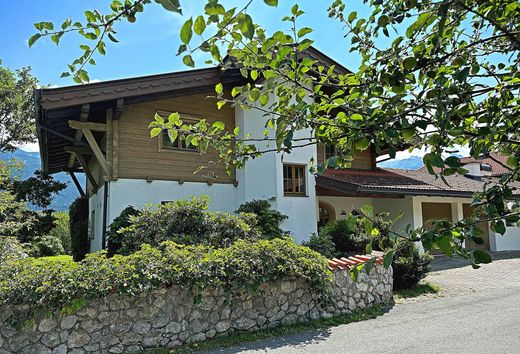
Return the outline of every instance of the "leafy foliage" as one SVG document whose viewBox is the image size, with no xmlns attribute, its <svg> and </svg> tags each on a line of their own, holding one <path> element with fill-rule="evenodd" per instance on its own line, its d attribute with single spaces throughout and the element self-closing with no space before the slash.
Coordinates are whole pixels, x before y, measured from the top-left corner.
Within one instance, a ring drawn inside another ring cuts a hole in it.
<svg viewBox="0 0 520 354">
<path fill-rule="evenodd" d="M 61 243 L 63 249 L 66 254 L 71 254 L 71 244 L 70 227 L 69 214 L 66 212 L 54 212 L 53 216 L 55 220 L 54 226 L 47 235 L 59 239 Z"/>
<path fill-rule="evenodd" d="M 14 71 L 4 67 L 0 60 L 0 151 L 12 151 L 22 144 L 36 141 L 35 125 L 34 121 L 35 113 L 35 108 L 33 97 L 33 90 L 37 88 L 38 80 L 31 75 L 31 68 L 29 67 Z"/>
<path fill-rule="evenodd" d="M 403 146 L 428 149 L 423 161 L 430 172 L 441 177 L 465 173 L 457 157 L 445 157 L 460 146 L 468 146 L 474 158 L 498 151 L 509 158 L 505 167 L 510 171 L 498 181 L 490 182 L 474 200 L 477 218 L 487 214 L 492 229 L 500 233 L 506 232 L 503 221 L 520 222 L 520 212 L 508 210 L 505 203 L 513 197 L 511 182 L 520 179 L 520 106 L 519 102 L 520 78 L 520 5 L 517 0 L 470 1 L 466 0 L 435 1 L 365 0 L 370 14 L 360 19 L 358 13 L 349 11 L 349 3 L 339 0 L 324 3 L 324 11 L 345 28 L 346 47 L 361 57 L 361 65 L 352 72 L 337 66 L 327 66 L 305 54 L 312 44 L 312 29 L 299 26 L 299 20 L 305 13 L 296 3 L 282 20 L 287 30 L 267 31 L 247 12 L 252 0 L 237 8 L 227 8 L 216 0 L 206 0 L 205 11 L 194 19 L 188 18 L 180 30 L 181 44 L 178 51 L 186 65 L 195 66 L 194 53 L 201 51 L 211 58 L 206 63 L 241 72 L 245 84 L 231 88 L 231 98 L 221 83 L 216 85 L 217 108 L 229 104 L 246 109 L 255 109 L 268 119 L 261 145 L 247 132 L 227 131 L 222 122 L 184 124 L 177 113 L 164 117 L 156 116 L 149 126 L 154 137 L 167 128 L 171 137 L 181 136 L 205 152 L 210 145 L 219 152 L 220 159 L 227 163 L 230 171 L 267 152 L 289 153 L 298 148 L 319 143 L 336 147 L 337 154 L 313 169 L 321 172 L 327 167 L 349 167 L 355 152 L 373 147 L 377 153 L 388 152 L 392 158 Z M 93 53 L 105 54 L 105 38 L 115 41 L 115 25 L 122 20 L 136 22 L 136 13 L 143 13 L 152 0 L 130 0 L 123 3 L 113 0 L 109 12 L 86 11 L 84 22 L 64 21 L 59 28 L 49 21 L 34 24 L 38 32 L 28 41 L 30 45 L 43 36 L 48 36 L 57 44 L 65 33 L 76 32 L 88 42 L 80 47 L 84 53 L 71 64 L 64 76 L 73 75 L 77 82 L 89 81 L 85 65 L 94 65 Z M 434 235 L 425 229 L 414 230 L 404 237 L 420 241 L 426 250 L 440 246 L 446 254 L 456 254 L 470 259 L 475 266 L 490 259 L 478 252 L 468 253 L 460 240 L 474 238 L 474 223 L 468 220 L 439 224 Z M 155 0 L 169 11 L 181 14 L 181 3 L 177 0 Z M 303 141 L 295 138 L 295 132 L 306 129 L 314 133 Z M 265 0 L 266 6 L 276 6 L 277 1 Z M 379 44 L 381 37 L 387 37 L 385 48 Z"/>
<path fill-rule="evenodd" d="M 28 257 L 28 256 L 23 246 L 16 238 L 12 237 L 0 237 L 0 264 L 9 260 L 15 260 L 22 259 Z"/>
<path fill-rule="evenodd" d="M 22 181 L 18 176 L 22 164 L 16 160 L 2 161 L 0 163 L 0 236 L 7 236 L 16 237 L 23 243 L 30 242 L 39 237 L 46 235 L 54 226 L 54 218 L 50 209 L 45 209 L 50 203 L 54 194 L 65 188 L 65 184 L 55 181 L 49 176 L 45 176 L 37 171 L 34 176 Z M 28 208 L 28 203 L 35 207 L 41 208 L 39 210 L 32 210 Z"/>
<path fill-rule="evenodd" d="M 329 259 L 336 257 L 336 250 L 335 245 L 331 238 L 329 234 L 321 232 L 319 233 L 313 233 L 310 237 L 308 241 L 302 242 L 302 246 L 307 247 L 321 254 Z"/>
<path fill-rule="evenodd" d="M 113 220 L 106 235 L 107 239 L 107 253 L 109 257 L 110 257 L 118 253 L 122 246 L 122 240 L 123 234 L 118 231 L 125 228 L 131 226 L 131 222 L 130 217 L 139 215 L 140 212 L 132 206 L 127 206 L 120 214 L 120 215 Z"/>
<path fill-rule="evenodd" d="M 92 299 L 111 293 L 134 294 L 165 286 L 176 285 L 200 291 L 209 287 L 221 288 L 231 292 L 238 292 L 254 290 L 262 283 L 274 281 L 287 276 L 303 277 L 319 296 L 326 296 L 330 289 L 331 275 L 324 258 L 319 254 L 304 247 L 297 245 L 290 239 L 277 239 L 253 241 L 240 240 L 228 247 L 217 249 L 203 245 L 180 245 L 167 240 L 157 248 L 145 245 L 138 251 L 128 256 L 116 255 L 109 259 L 104 252 L 90 254 L 81 262 L 57 262 L 31 258 L 0 263 L 0 304 L 22 304 L 55 310 L 61 309 L 78 299 Z"/>
<path fill-rule="evenodd" d="M 142 208 L 137 216 L 130 216 L 130 225 L 118 231 L 120 233 L 121 247 L 117 253 L 129 254 L 138 250 L 144 244 L 149 244 L 155 247 L 167 240 L 186 245 L 205 245 L 217 247 L 226 247 L 239 239 L 245 239 L 254 240 L 259 239 L 259 233 L 254 229 L 255 223 L 255 217 L 251 214 L 232 215 L 225 213 L 208 211 L 208 196 L 194 197 L 190 200 L 181 200 L 161 205 L 153 205 Z"/>
<path fill-rule="evenodd" d="M 419 281 L 425 277 L 430 270 L 430 264 L 433 259 L 432 256 L 427 253 L 420 254 L 417 246 L 412 242 L 402 240 L 398 242 L 392 264 L 394 280 L 393 283 L 394 289 L 398 290 L 411 288 L 418 284 Z"/>
<path fill-rule="evenodd" d="M 289 217 L 276 210 L 271 209 L 270 201 L 264 200 L 253 200 L 242 204 L 241 204 L 235 212 L 238 213 L 250 213 L 256 215 L 256 223 L 255 227 L 264 238 L 271 239 L 287 235 L 287 232 L 280 228 L 280 223 Z"/>
<path fill-rule="evenodd" d="M 71 251 L 74 261 L 81 261 L 89 251 L 89 226 L 88 222 L 89 218 L 89 206 L 87 197 L 78 197 L 71 205 L 69 211 L 69 225 L 71 241 Z"/>
<path fill-rule="evenodd" d="M 39 237 L 34 240 L 31 245 L 30 254 L 33 257 L 43 257 L 61 255 L 66 254 L 60 238 L 50 235 L 44 235 L 46 236 Z"/>
</svg>

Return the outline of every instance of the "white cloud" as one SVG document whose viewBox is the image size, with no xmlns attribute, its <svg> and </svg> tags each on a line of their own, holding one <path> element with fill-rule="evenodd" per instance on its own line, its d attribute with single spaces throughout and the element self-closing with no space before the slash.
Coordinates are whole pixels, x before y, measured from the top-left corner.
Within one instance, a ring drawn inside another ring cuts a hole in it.
<svg viewBox="0 0 520 354">
<path fill-rule="evenodd" d="M 37 152 L 39 151 L 39 147 L 38 143 L 27 143 L 29 144 L 24 144 L 18 147 L 21 149 L 27 152 Z"/>
</svg>

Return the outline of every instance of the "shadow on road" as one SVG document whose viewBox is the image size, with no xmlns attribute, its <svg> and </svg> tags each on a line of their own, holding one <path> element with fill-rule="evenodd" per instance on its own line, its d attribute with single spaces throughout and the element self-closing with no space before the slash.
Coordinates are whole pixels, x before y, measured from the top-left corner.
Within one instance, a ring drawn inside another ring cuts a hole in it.
<svg viewBox="0 0 520 354">
<path fill-rule="evenodd" d="M 432 272 L 465 267 L 470 265 L 469 260 L 454 256 L 455 257 L 448 257 L 444 255 L 434 255 L 434 259 L 431 265 Z M 493 260 L 498 260 L 520 258 L 520 251 L 503 251 L 499 252 L 489 252 Z"/>
</svg>

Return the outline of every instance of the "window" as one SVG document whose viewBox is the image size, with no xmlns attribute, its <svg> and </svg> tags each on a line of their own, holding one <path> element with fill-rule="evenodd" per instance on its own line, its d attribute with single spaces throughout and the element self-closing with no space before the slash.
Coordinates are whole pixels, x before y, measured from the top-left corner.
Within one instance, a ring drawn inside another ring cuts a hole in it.
<svg viewBox="0 0 520 354">
<path fill-rule="evenodd" d="M 325 159 L 328 159 L 337 155 L 337 153 L 336 149 L 334 145 L 325 145 Z"/>
<path fill-rule="evenodd" d="M 305 172 L 305 165 L 294 165 L 284 164 L 283 169 L 284 195 L 305 195 L 306 191 Z"/>
<path fill-rule="evenodd" d="M 335 220 L 335 213 L 333 207 L 327 204 L 323 203 L 319 203 L 319 218 L 318 227 L 322 227 Z"/>
<path fill-rule="evenodd" d="M 159 150 L 173 150 L 195 152 L 199 152 L 198 147 L 190 144 L 187 144 L 185 139 L 183 135 L 179 134 L 176 140 L 172 142 L 170 138 L 167 130 L 163 130 L 162 135 L 162 139 L 160 139 L 160 143 Z M 181 114 L 181 119 L 184 124 L 196 124 L 198 121 L 198 119 L 191 117 L 187 117 Z M 166 117 L 171 113 L 165 112 L 158 112 L 162 117 Z"/>
</svg>

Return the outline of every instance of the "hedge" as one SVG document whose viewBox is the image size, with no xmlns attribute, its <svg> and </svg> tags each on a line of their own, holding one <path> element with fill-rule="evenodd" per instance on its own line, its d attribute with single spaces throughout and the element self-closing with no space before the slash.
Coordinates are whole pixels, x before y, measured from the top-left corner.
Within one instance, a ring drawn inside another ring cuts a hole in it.
<svg viewBox="0 0 520 354">
<path fill-rule="evenodd" d="M 71 252 L 75 261 L 79 261 L 83 259 L 89 250 L 89 237 L 88 233 L 89 229 L 89 202 L 87 197 L 78 197 L 71 205 L 69 209 L 69 217 L 71 244 Z"/>
<path fill-rule="evenodd" d="M 23 304 L 46 310 L 62 310 L 79 299 L 87 300 L 113 293 L 133 294 L 175 284 L 183 287 L 201 290 L 209 287 L 222 288 L 228 291 L 241 291 L 254 289 L 263 283 L 273 281 L 288 276 L 303 277 L 319 296 L 326 296 L 330 288 L 331 274 L 324 257 L 308 248 L 297 245 L 291 239 L 276 239 L 253 241 L 241 240 L 226 248 L 214 248 L 207 246 L 180 245 L 167 240 L 158 249 L 145 244 L 137 253 L 126 256 L 117 255 L 108 259 L 105 251 L 89 254 L 81 263 L 47 262 L 30 258 L 6 262 L 0 265 L 0 304 Z"/>
</svg>

